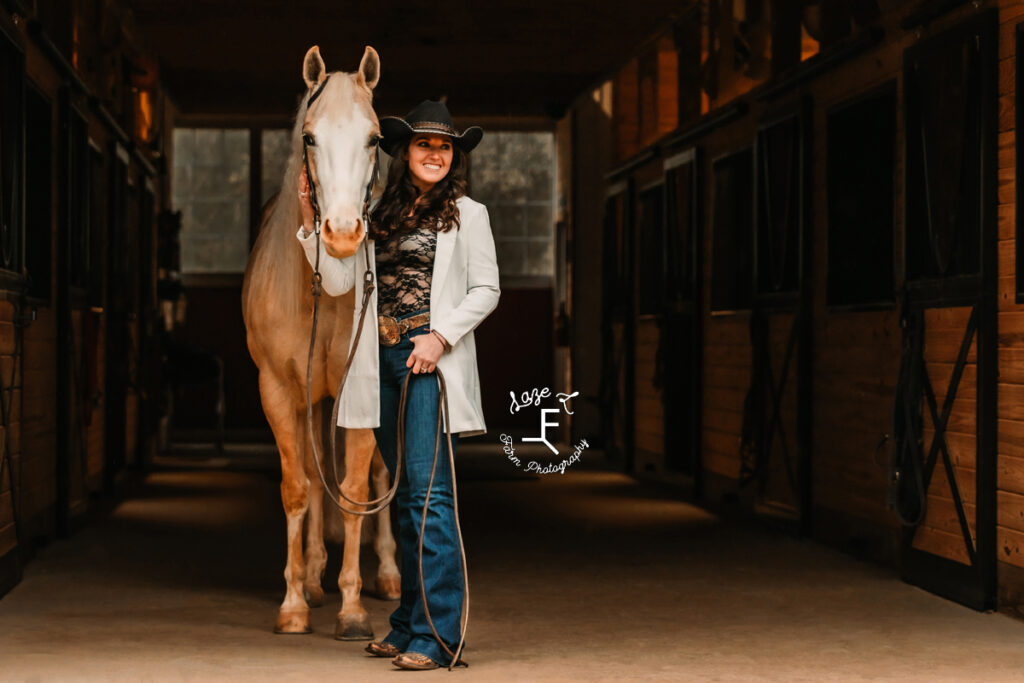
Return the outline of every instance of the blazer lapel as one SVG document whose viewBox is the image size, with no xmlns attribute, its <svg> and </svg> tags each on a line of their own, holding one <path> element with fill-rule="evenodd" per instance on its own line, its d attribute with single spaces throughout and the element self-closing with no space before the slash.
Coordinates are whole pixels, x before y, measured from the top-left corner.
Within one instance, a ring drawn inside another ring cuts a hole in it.
<svg viewBox="0 0 1024 683">
<path fill-rule="evenodd" d="M 432 274 L 431 291 L 441 293 L 450 265 L 458 230 L 454 228 L 446 232 L 438 232 L 435 247 L 435 255 Z"/>
</svg>

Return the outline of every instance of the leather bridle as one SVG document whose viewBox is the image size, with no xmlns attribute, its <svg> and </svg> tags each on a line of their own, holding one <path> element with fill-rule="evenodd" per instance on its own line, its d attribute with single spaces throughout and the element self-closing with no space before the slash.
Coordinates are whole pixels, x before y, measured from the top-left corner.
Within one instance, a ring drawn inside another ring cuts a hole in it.
<svg viewBox="0 0 1024 683">
<path fill-rule="evenodd" d="M 375 137 L 373 169 L 365 189 L 362 217 L 364 231 L 363 248 L 366 266 L 360 314 L 349 353 L 340 378 L 332 412 L 330 448 L 334 470 L 334 488 L 328 485 L 319 453 L 313 426 L 313 405 L 311 397 L 312 374 L 322 281 L 319 265 L 320 259 L 321 215 L 314 178 L 310 168 L 307 136 L 303 134 L 303 162 L 307 176 L 309 197 L 314 213 L 314 230 L 317 242 L 311 285 L 314 299 L 313 316 L 306 375 L 306 411 L 308 435 L 319 477 L 327 496 L 338 509 L 349 514 L 363 516 L 376 514 L 388 506 L 396 494 L 404 463 L 406 396 L 412 369 L 405 376 L 400 397 L 397 419 L 396 467 L 392 485 L 385 495 L 368 501 L 357 501 L 348 497 L 337 480 L 338 466 L 336 442 L 339 409 L 343 390 L 361 335 L 370 298 L 376 286 L 369 260 L 368 234 L 369 228 L 369 207 L 373 187 L 378 178 L 380 167 L 380 136 Z M 469 607 L 468 572 L 459 518 L 453 447 L 449 430 L 446 435 L 452 481 L 454 514 L 459 543 L 464 582 L 463 615 L 459 644 L 453 653 L 439 635 L 430 616 L 423 576 L 423 540 L 430 497 L 437 467 L 443 415 L 450 430 L 450 420 L 445 379 L 439 368 L 434 367 L 439 386 L 438 414 L 433 461 L 421 517 L 418 552 L 419 583 L 425 616 L 435 638 L 451 659 L 448 669 L 460 664 L 468 666 L 459 656 L 464 646 Z M 306 112 L 323 91 L 330 77 L 329 75 L 308 98 Z M 350 509 L 334 495 L 335 490 L 350 504 L 368 509 Z"/>
</svg>

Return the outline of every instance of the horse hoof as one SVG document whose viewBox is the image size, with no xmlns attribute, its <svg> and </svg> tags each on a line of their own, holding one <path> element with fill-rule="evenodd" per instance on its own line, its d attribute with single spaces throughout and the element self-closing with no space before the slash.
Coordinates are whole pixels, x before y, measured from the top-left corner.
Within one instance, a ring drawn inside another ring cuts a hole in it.
<svg viewBox="0 0 1024 683">
<path fill-rule="evenodd" d="M 375 594 L 379 599 L 390 600 L 397 600 L 401 598 L 401 579 L 397 574 L 392 576 L 378 576 L 376 579 L 376 587 Z"/>
<path fill-rule="evenodd" d="M 307 634 L 312 633 L 308 610 L 298 611 L 282 611 L 279 612 L 274 630 L 275 633 L 282 634 Z"/>
<path fill-rule="evenodd" d="M 335 639 L 344 641 L 365 640 L 372 640 L 374 636 L 370 623 L 368 615 L 364 614 L 362 615 L 339 615 L 336 623 L 335 634 Z"/>
<path fill-rule="evenodd" d="M 321 607 L 325 603 L 323 587 L 315 586 L 305 588 L 305 595 L 307 602 L 310 607 Z"/>
</svg>

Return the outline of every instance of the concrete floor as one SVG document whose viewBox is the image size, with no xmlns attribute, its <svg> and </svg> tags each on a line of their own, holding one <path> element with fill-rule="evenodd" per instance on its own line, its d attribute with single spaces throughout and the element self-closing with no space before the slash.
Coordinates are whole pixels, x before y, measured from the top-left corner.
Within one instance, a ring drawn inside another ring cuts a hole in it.
<svg viewBox="0 0 1024 683">
<path fill-rule="evenodd" d="M 722 521 L 655 488 L 602 468 L 600 454 L 590 450 L 564 475 L 527 476 L 508 463 L 497 445 L 480 453 L 460 449 L 459 478 L 472 593 L 466 669 L 421 672 L 419 678 L 473 681 L 607 680 L 724 681 L 985 681 L 1024 680 L 1024 624 L 1000 614 L 981 614 L 899 582 L 892 571 L 865 564 L 821 546 Z M 168 460 L 106 518 L 40 551 L 18 586 L 0 602 L 0 679 L 7 681 L 102 680 L 133 681 L 178 680 L 387 680 L 416 675 L 364 654 L 360 643 L 334 641 L 333 624 L 338 606 L 336 549 L 326 577 L 328 604 L 313 611 L 314 635 L 281 637 L 270 630 L 283 593 L 284 524 L 272 454 L 236 453 L 229 458 Z M 365 599 L 379 637 L 384 635 L 393 603 Z M 372 557 L 364 547 L 364 567 L 372 569 Z"/>
</svg>

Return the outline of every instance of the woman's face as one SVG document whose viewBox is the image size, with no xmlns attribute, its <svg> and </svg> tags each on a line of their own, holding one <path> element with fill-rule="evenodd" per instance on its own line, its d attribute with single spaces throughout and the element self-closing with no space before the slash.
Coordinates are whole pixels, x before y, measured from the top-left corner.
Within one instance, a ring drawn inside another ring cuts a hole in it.
<svg viewBox="0 0 1024 683">
<path fill-rule="evenodd" d="M 445 135 L 435 134 L 415 134 L 410 141 L 406 153 L 406 157 L 412 181 L 422 193 L 426 193 L 438 182 L 445 178 L 450 169 L 453 157 L 453 150 L 451 138 Z"/>
</svg>

